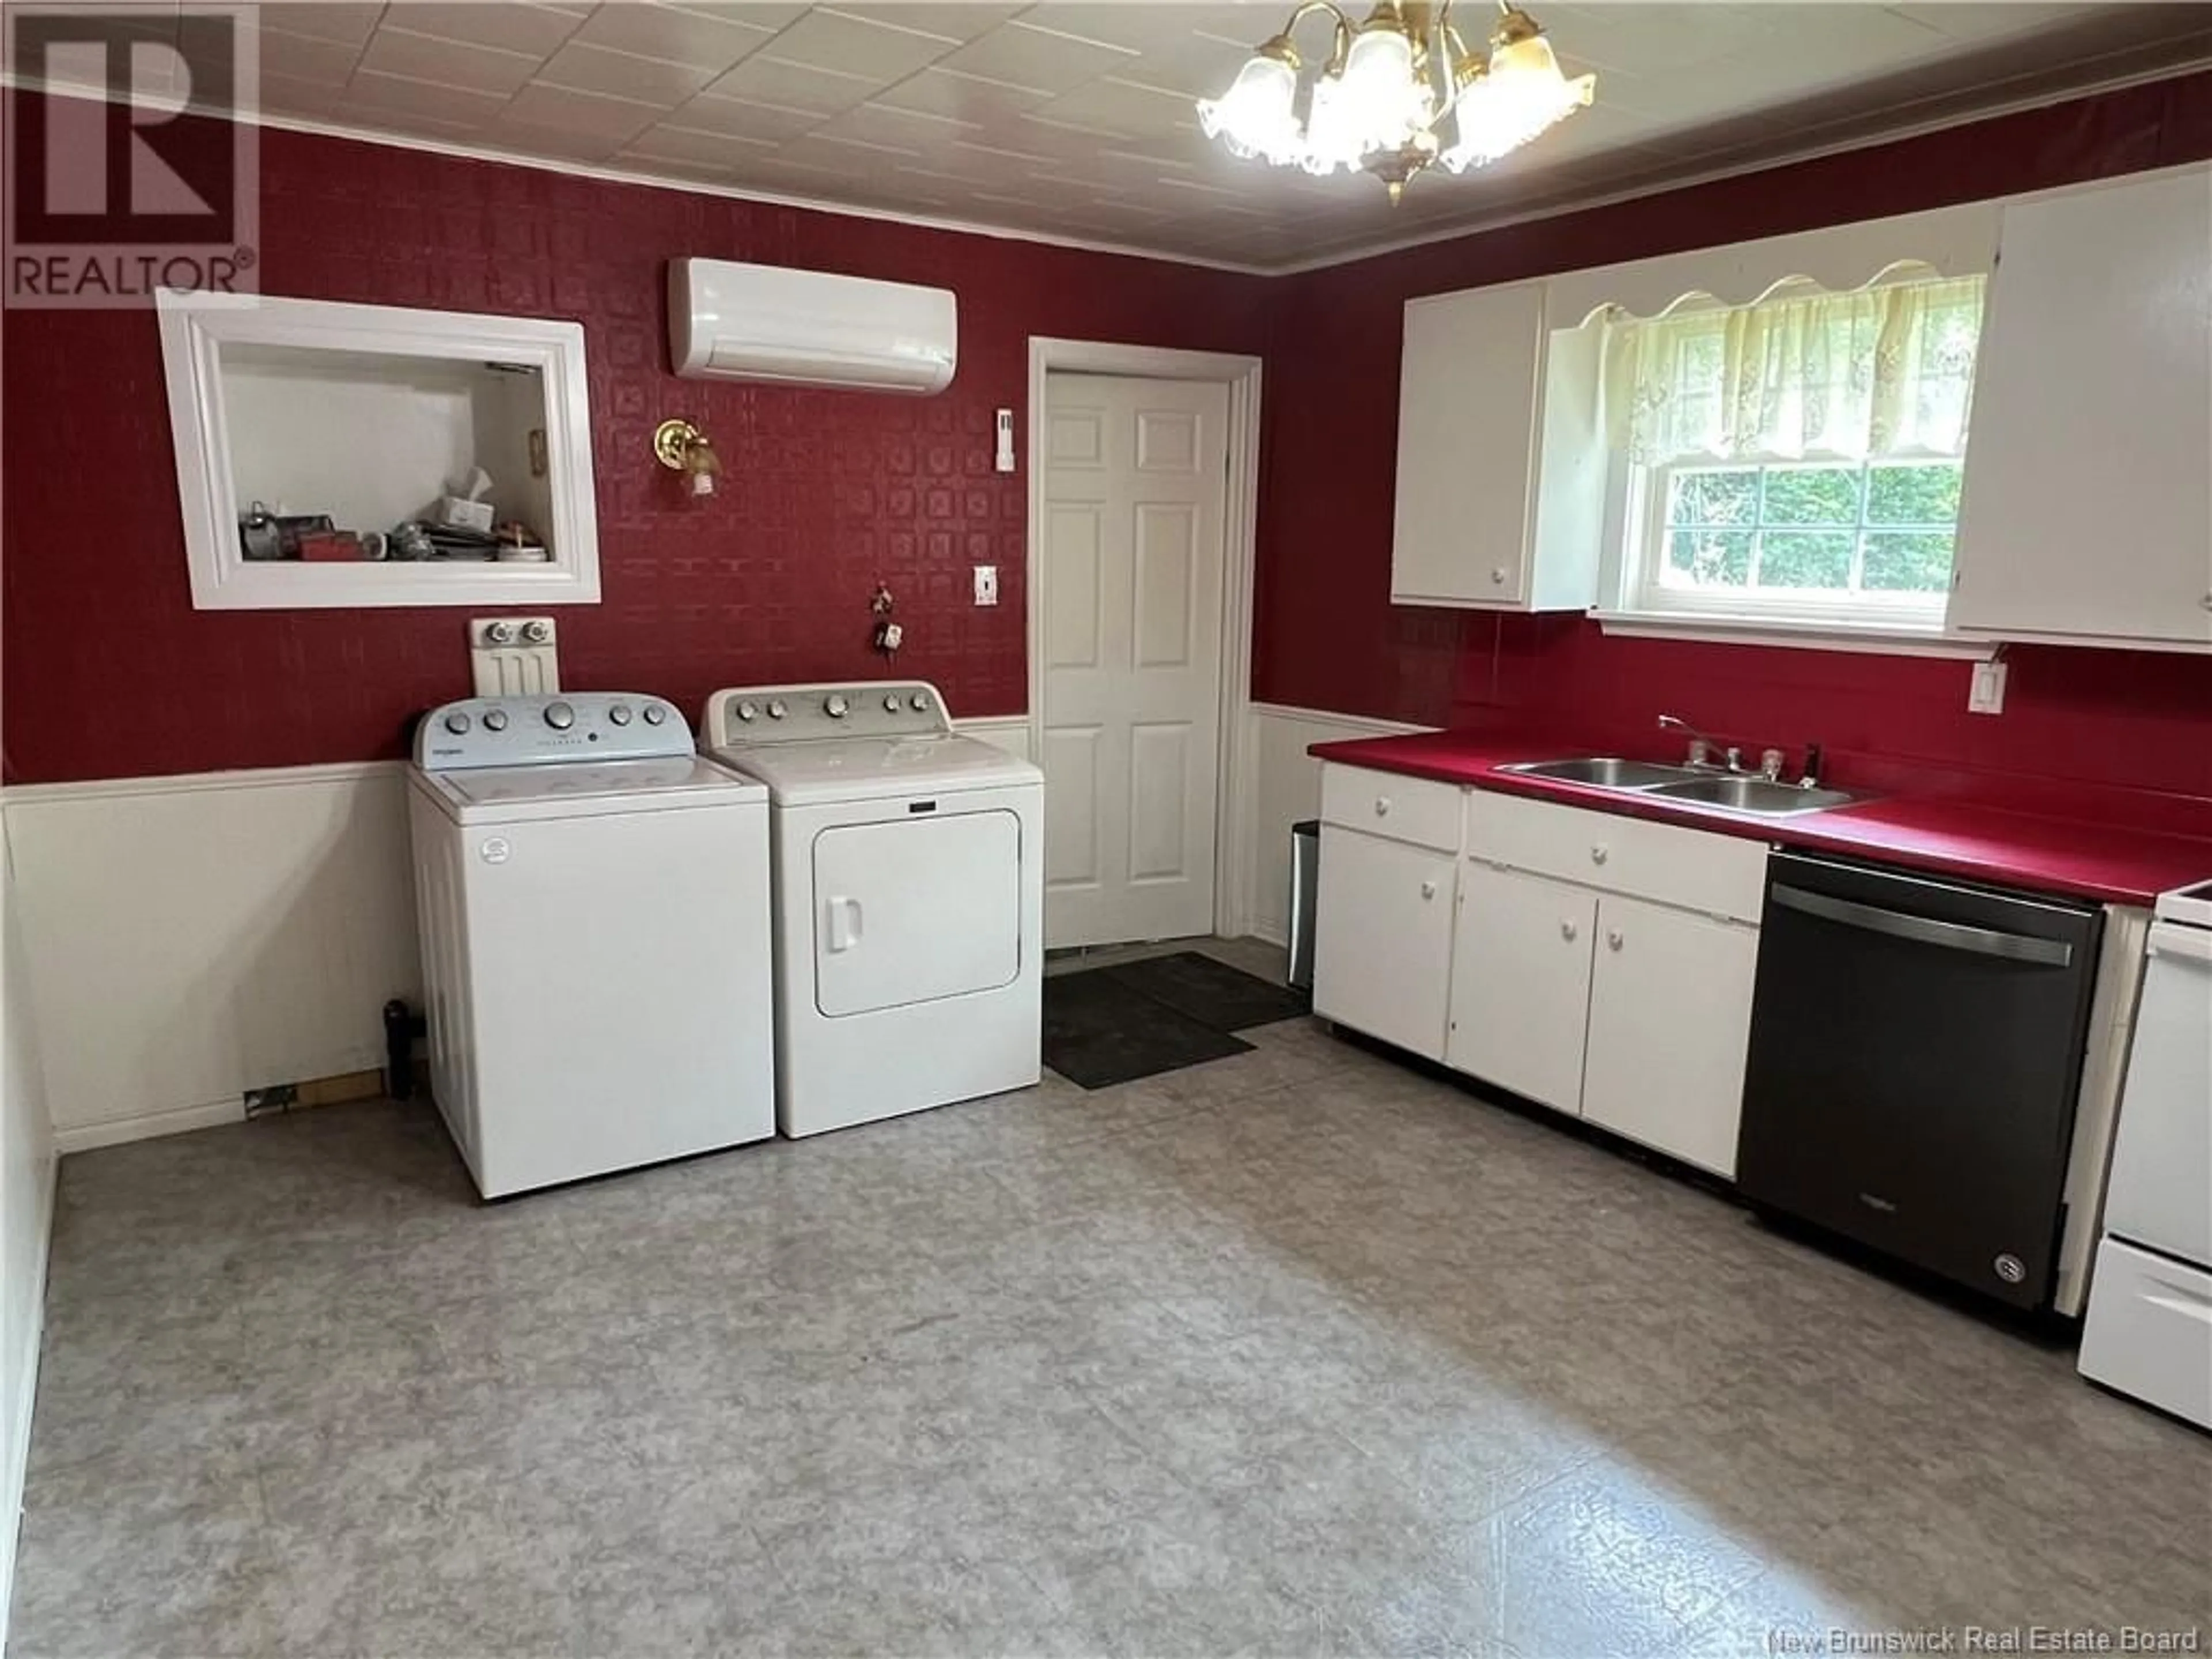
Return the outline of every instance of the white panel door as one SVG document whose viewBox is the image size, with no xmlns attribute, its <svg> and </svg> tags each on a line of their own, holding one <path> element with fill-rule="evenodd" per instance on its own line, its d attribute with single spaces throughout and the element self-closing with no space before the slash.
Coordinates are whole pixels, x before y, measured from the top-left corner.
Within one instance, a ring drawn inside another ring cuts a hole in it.
<svg viewBox="0 0 2212 1659">
<path fill-rule="evenodd" d="M 1759 939 L 1753 928 L 1608 895 L 1600 900 L 1582 1109 L 1584 1117 L 1628 1138 L 1729 1178 L 1734 1176 Z"/>
<path fill-rule="evenodd" d="M 2065 635 L 2212 645 L 2212 169 L 2200 168 L 2007 207 L 1978 368 L 1949 622 L 1954 628 L 2008 635 Z"/>
<path fill-rule="evenodd" d="M 1323 824 L 1317 898 L 1314 1005 L 1316 1014 L 1431 1060 L 1443 1058 L 1451 970 L 1454 855 Z"/>
<path fill-rule="evenodd" d="M 1571 1115 L 1580 1113 L 1597 899 L 1587 891 L 1540 878 L 1471 861 L 1461 871 L 1446 1062 L 1453 1067 Z"/>
<path fill-rule="evenodd" d="M 1038 550 L 1043 745 L 1039 759 L 1046 775 L 1046 940 L 1049 948 L 1209 933 L 1213 923 L 1228 391 L 1220 384 L 1056 374 L 1048 378 L 1045 428 L 1043 544 Z"/>
</svg>

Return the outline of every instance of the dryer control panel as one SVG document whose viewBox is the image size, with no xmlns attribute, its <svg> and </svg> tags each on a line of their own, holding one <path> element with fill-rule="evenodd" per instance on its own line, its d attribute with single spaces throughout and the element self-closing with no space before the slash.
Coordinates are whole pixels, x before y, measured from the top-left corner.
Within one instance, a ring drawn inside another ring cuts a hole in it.
<svg viewBox="0 0 2212 1659">
<path fill-rule="evenodd" d="M 702 722 L 702 746 L 712 749 L 784 741 L 816 741 L 844 737 L 897 738 L 941 735 L 952 732 L 951 720 L 936 688 L 926 682 L 844 683 L 725 689 L 710 696 Z"/>
<path fill-rule="evenodd" d="M 527 696 L 471 698 L 441 705 L 424 714 L 416 729 L 413 750 L 416 763 L 428 772 L 567 763 L 688 757 L 694 753 L 692 733 L 682 714 L 666 700 L 647 694 L 612 692 L 563 692 Z"/>
</svg>

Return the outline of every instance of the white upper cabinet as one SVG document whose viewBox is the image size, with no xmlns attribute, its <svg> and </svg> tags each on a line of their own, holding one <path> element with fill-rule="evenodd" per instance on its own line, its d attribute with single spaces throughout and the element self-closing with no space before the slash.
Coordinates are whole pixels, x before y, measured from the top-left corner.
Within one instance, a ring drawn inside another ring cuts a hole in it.
<svg viewBox="0 0 2212 1659">
<path fill-rule="evenodd" d="M 162 294 L 158 305 L 193 604 L 198 609 L 581 604 L 599 599 L 596 509 L 583 330 L 576 323 L 266 297 L 242 305 Z"/>
<path fill-rule="evenodd" d="M 1405 306 L 1390 596 L 1395 603 L 1519 611 L 1584 610 L 1593 603 L 1604 514 L 1604 451 L 1599 427 L 1601 333 L 1598 328 L 1550 331 L 1545 285 L 1531 283 L 1416 299 Z"/>
<path fill-rule="evenodd" d="M 2212 167 L 2200 167 L 2008 206 L 1979 356 L 1949 626 L 1968 635 L 2180 648 L 2212 648 Z"/>
</svg>

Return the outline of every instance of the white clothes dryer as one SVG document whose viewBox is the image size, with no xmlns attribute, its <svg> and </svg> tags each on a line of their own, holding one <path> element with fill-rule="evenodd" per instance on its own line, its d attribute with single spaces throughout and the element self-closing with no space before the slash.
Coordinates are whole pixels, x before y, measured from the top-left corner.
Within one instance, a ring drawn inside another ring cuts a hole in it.
<svg viewBox="0 0 2212 1659">
<path fill-rule="evenodd" d="M 1028 762 L 954 730 L 939 696 L 926 683 L 728 688 L 711 696 L 702 721 L 702 744 L 712 757 L 766 785 L 769 796 L 775 907 L 778 1126 L 786 1136 L 805 1136 L 1029 1085 L 1041 1079 L 1043 775 Z"/>
</svg>

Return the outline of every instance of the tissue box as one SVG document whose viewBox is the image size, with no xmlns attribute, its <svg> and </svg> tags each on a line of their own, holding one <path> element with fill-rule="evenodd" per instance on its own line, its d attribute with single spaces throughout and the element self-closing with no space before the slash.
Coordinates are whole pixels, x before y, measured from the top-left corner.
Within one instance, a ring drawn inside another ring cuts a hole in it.
<svg viewBox="0 0 2212 1659">
<path fill-rule="evenodd" d="M 492 502 L 447 495 L 442 498 L 440 506 L 440 522 L 443 526 L 489 532 L 495 519 Z"/>
</svg>

